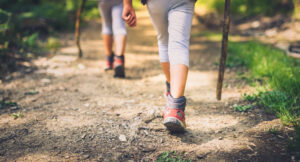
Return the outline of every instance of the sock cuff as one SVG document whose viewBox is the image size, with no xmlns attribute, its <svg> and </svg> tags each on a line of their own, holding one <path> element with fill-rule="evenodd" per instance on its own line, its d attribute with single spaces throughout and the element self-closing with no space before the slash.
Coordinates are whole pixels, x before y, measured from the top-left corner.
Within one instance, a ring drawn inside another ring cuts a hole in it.
<svg viewBox="0 0 300 162">
<path fill-rule="evenodd" d="M 124 60 L 124 55 L 123 54 L 120 56 L 115 55 L 115 58 L 118 59 Z"/>
<path fill-rule="evenodd" d="M 170 83 L 169 83 L 166 81 L 167 92 L 170 92 Z"/>
<path fill-rule="evenodd" d="M 106 56 L 107 61 L 112 62 L 114 61 L 114 58 L 115 56 L 113 52 L 110 56 Z"/>
<path fill-rule="evenodd" d="M 173 108 L 180 109 L 184 111 L 185 109 L 186 104 L 186 100 L 185 96 L 183 96 L 179 98 L 173 98 L 171 94 L 169 96 L 168 94 L 167 105 L 169 108 Z"/>
</svg>

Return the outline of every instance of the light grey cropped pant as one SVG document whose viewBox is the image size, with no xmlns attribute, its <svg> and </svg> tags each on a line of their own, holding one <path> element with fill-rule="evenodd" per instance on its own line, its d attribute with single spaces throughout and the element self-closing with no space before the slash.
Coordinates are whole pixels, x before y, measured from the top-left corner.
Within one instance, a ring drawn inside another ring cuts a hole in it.
<svg viewBox="0 0 300 162">
<path fill-rule="evenodd" d="M 122 18 L 123 5 L 122 1 L 119 3 L 117 3 L 113 1 L 99 1 L 98 6 L 102 19 L 102 34 L 106 34 L 118 36 L 121 35 L 125 35 L 127 34 L 126 27 L 125 23 Z"/>
<path fill-rule="evenodd" d="M 194 12 L 194 7 L 195 3 L 194 0 L 148 0 L 147 4 L 148 10 L 157 33 L 160 62 L 170 62 L 171 65 L 178 64 L 183 64 L 189 67 L 189 43 L 192 20 Z"/>
</svg>

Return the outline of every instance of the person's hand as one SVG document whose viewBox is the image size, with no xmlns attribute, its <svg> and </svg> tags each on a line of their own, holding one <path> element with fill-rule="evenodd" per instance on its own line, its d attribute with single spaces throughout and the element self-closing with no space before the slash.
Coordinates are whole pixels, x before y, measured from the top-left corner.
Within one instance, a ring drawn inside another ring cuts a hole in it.
<svg viewBox="0 0 300 162">
<path fill-rule="evenodd" d="M 135 11 L 133 7 L 131 6 L 133 5 L 124 5 L 122 17 L 127 24 L 131 27 L 135 27 L 137 23 Z"/>
</svg>

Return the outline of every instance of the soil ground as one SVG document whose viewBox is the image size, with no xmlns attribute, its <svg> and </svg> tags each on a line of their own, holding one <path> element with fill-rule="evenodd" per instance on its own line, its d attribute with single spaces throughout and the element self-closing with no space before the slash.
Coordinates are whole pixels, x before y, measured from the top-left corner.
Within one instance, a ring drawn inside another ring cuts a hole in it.
<svg viewBox="0 0 300 162">
<path fill-rule="evenodd" d="M 0 109 L 0 161 L 154 161 L 161 153 L 170 151 L 185 152 L 184 157 L 196 161 L 293 161 L 294 157 L 287 152 L 288 136 L 292 129 L 282 126 L 280 120 L 258 108 L 242 113 L 234 111 L 232 105 L 241 102 L 242 93 L 252 90 L 244 82 L 236 79 L 234 70 L 227 70 L 225 81 L 228 85 L 223 91 L 223 101 L 216 101 L 215 96 L 215 91 L 217 76 L 217 68 L 215 64 L 218 60 L 220 51 L 220 42 L 210 40 L 200 36 L 192 36 L 191 43 L 190 69 L 186 92 L 188 103 L 186 110 L 187 124 L 187 132 L 180 134 L 172 134 L 167 131 L 162 124 L 161 112 L 165 104 L 165 99 L 163 95 L 165 89 L 164 78 L 159 63 L 155 32 L 146 11 L 142 10 L 138 13 L 138 27 L 129 30 L 128 46 L 126 54 L 126 79 L 116 79 L 112 77 L 113 72 L 103 72 L 104 59 L 103 44 L 100 37 L 100 20 L 90 22 L 82 33 L 82 45 L 84 53 L 84 59 L 77 59 L 77 51 L 74 41 L 73 33 L 61 33 L 60 37 L 63 47 L 46 57 L 40 57 L 33 60 L 34 70 L 14 73 L 0 84 L 0 92 L 2 99 L 17 102 L 18 106 L 11 106 Z M 192 34 L 202 32 L 204 29 L 194 20 Z M 20 112 L 24 116 L 15 120 L 11 114 Z M 271 130 L 276 130 L 273 134 Z"/>
</svg>

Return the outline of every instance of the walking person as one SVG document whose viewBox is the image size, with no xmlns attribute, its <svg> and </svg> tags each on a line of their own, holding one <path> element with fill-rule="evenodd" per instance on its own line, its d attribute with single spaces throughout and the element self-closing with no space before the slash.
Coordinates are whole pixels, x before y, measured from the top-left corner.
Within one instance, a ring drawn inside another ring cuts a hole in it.
<svg viewBox="0 0 300 162">
<path fill-rule="evenodd" d="M 104 48 L 106 56 L 106 58 L 105 71 L 114 69 L 115 73 L 114 72 L 114 77 L 123 78 L 125 77 L 125 59 L 124 55 L 125 51 L 127 32 L 125 23 L 122 18 L 123 2 L 122 0 L 99 0 L 98 5 L 102 20 L 102 37 L 104 44 Z M 115 54 L 112 49 L 113 47 L 113 43 L 115 43 Z"/>
<path fill-rule="evenodd" d="M 159 53 L 160 61 L 166 80 L 166 90 L 167 100 L 166 109 L 164 113 L 164 125 L 171 131 L 184 131 L 186 127 L 185 120 L 185 115 L 184 113 L 186 105 L 186 99 L 184 96 L 189 64 L 189 43 L 192 21 L 194 10 L 195 0 L 142 0 L 142 3 L 147 4 L 148 11 L 157 34 Z M 132 0 L 124 0 L 123 18 L 130 27 L 136 26 L 137 22 L 135 11 L 132 5 Z"/>
</svg>

